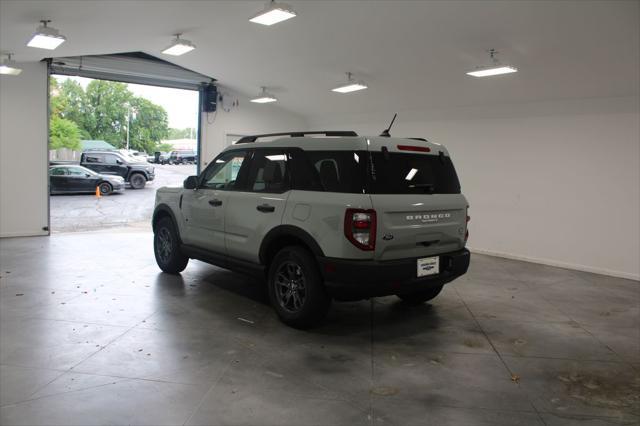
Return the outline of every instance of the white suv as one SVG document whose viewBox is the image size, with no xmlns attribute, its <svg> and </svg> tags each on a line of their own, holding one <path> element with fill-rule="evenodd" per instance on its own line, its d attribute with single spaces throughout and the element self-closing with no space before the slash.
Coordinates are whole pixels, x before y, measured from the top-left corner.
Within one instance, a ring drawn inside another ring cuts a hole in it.
<svg viewBox="0 0 640 426">
<path fill-rule="evenodd" d="M 329 131 L 262 135 L 245 137 L 219 154 L 200 175 L 187 177 L 182 188 L 162 188 L 157 191 L 153 221 L 155 258 L 161 269 L 169 274 L 183 271 L 191 257 L 222 267 L 266 278 L 271 302 L 282 321 L 296 327 L 310 327 L 326 315 L 332 299 L 351 300 L 395 294 L 408 303 L 421 303 L 436 297 L 444 284 L 467 272 L 470 256 L 464 245 L 467 239 L 468 203 L 462 194 L 454 167 L 446 149 L 441 145 L 416 138 L 360 137 L 353 132 Z"/>
</svg>

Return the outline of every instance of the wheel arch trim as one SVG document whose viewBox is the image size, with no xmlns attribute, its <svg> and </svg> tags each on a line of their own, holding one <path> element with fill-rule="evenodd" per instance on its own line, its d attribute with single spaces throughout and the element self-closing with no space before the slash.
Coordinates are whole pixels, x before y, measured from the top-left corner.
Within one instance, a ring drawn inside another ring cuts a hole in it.
<svg viewBox="0 0 640 426">
<path fill-rule="evenodd" d="M 267 251 L 269 247 L 273 242 L 282 237 L 293 237 L 303 242 L 312 252 L 316 256 L 325 256 L 320 246 L 316 241 L 313 236 L 303 229 L 292 225 L 279 225 L 270 230 L 264 237 L 259 250 L 259 259 L 260 263 L 265 264 L 268 257 Z"/>
</svg>

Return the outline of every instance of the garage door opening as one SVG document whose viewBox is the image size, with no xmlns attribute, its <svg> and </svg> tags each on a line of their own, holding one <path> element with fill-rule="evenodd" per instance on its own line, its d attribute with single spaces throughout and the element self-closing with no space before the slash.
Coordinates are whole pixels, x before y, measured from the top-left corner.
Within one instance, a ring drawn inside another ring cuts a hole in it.
<svg viewBox="0 0 640 426">
<path fill-rule="evenodd" d="M 92 229 L 119 226 L 149 226 L 156 189 L 163 186 L 180 186 L 187 176 L 196 174 L 198 155 L 198 117 L 199 93 L 195 91 L 67 76 L 51 75 L 50 80 L 50 225 L 53 232 L 83 231 Z"/>
<path fill-rule="evenodd" d="M 50 231 L 55 232 L 80 231 L 127 226 L 148 227 L 152 214 L 156 189 L 165 186 L 181 186 L 184 179 L 198 171 L 200 113 L 205 87 L 210 87 L 213 79 L 143 53 L 59 58 L 49 59 L 49 199 Z"/>
</svg>

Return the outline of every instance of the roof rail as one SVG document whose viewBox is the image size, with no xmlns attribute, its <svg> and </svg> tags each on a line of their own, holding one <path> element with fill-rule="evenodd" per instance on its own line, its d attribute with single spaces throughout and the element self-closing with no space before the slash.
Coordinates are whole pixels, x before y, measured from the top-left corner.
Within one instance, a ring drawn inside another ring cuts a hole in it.
<svg viewBox="0 0 640 426">
<path fill-rule="evenodd" d="M 236 144 L 251 143 L 255 142 L 258 139 L 268 137 L 282 136 L 299 137 L 303 137 L 306 135 L 323 135 L 333 137 L 356 137 L 359 135 L 353 131 L 310 131 L 306 132 L 304 131 L 302 132 L 286 132 L 280 133 L 262 134 L 242 137 L 241 139 L 236 142 Z"/>
</svg>

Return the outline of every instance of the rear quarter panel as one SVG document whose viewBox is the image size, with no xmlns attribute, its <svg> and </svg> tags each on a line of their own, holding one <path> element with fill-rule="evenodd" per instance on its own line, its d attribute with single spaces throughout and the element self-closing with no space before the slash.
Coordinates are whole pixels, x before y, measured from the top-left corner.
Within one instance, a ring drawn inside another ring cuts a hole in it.
<svg viewBox="0 0 640 426">
<path fill-rule="evenodd" d="M 347 259 L 373 259 L 373 251 L 364 251 L 357 248 L 348 241 L 344 234 L 344 216 L 347 208 L 372 209 L 371 198 L 367 194 L 331 193 L 311 191 L 292 190 L 289 196 L 283 218 L 282 224 L 295 226 L 302 229 L 312 236 L 321 248 L 325 256 Z"/>
</svg>

